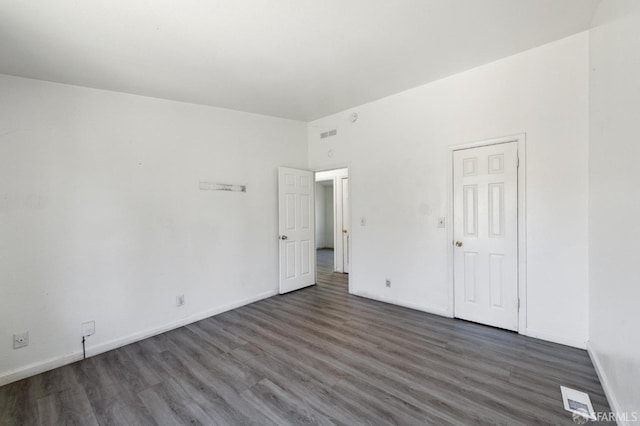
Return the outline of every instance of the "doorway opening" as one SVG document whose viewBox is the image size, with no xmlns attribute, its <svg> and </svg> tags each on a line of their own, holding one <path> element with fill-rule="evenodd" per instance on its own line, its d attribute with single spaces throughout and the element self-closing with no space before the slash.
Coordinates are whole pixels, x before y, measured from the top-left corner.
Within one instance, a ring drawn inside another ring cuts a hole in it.
<svg viewBox="0 0 640 426">
<path fill-rule="evenodd" d="M 351 234 L 349 210 L 349 180 L 348 169 L 343 168 L 328 171 L 316 172 L 315 177 L 315 230 L 318 283 L 336 284 L 340 282 L 348 282 L 348 276 L 350 264 L 350 246 Z"/>
</svg>

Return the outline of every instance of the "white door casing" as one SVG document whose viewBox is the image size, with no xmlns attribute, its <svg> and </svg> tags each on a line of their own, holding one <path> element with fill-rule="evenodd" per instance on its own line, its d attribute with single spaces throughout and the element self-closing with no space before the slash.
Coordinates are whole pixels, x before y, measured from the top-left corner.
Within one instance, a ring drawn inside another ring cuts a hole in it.
<svg viewBox="0 0 640 426">
<path fill-rule="evenodd" d="M 310 171 L 279 167 L 278 172 L 279 225 L 279 293 L 281 294 L 315 284 L 315 184 L 314 173 Z"/>
<path fill-rule="evenodd" d="M 502 328 L 517 331 L 518 325 L 518 144 L 514 142 L 453 151 L 454 267 L 454 307 L 456 317 Z"/>
<path fill-rule="evenodd" d="M 344 253 L 343 236 L 343 209 L 342 180 L 349 177 L 349 172 L 347 168 L 341 168 L 332 170 L 315 172 L 317 180 L 330 180 L 333 182 L 334 206 L 334 272 L 349 272 L 348 266 L 345 270 L 345 257 L 350 256 L 350 252 Z M 347 202 L 345 218 L 349 222 L 349 205 Z M 350 228 L 348 228 L 349 232 L 349 246 L 351 242 Z"/>
<path fill-rule="evenodd" d="M 343 273 L 349 273 L 350 255 L 349 245 L 350 241 L 350 230 L 351 232 L 349 214 L 349 179 L 345 177 L 340 179 L 342 197 L 342 201 L 341 205 L 342 209 L 341 216 L 342 214 L 342 233 Z"/>
</svg>

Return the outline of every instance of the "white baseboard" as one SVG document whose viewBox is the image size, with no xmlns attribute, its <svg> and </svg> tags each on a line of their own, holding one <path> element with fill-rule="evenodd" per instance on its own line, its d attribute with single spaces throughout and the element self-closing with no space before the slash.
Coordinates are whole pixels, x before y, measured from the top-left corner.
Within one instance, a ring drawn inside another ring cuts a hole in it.
<svg viewBox="0 0 640 426">
<path fill-rule="evenodd" d="M 87 346 L 86 351 L 88 357 L 93 356 L 166 332 L 201 320 L 278 294 L 278 290 L 272 290 L 258 294 L 255 296 L 195 314 L 171 323 L 137 332 L 121 338 L 119 338 L 92 346 Z M 84 357 L 81 351 L 75 351 L 68 354 L 55 357 L 0 374 L 0 386 L 4 385 L 35 375 L 72 363 L 80 360 Z"/>
<path fill-rule="evenodd" d="M 400 306 L 428 313 L 448 317 L 452 317 L 446 308 L 440 308 L 430 307 L 409 302 L 387 298 L 386 298 L 363 291 L 358 290 L 349 288 L 349 293 L 358 296 L 382 302 Z"/>
<path fill-rule="evenodd" d="M 587 345 L 587 351 L 595 369 L 612 412 L 617 413 L 622 413 L 620 406 L 613 392 L 612 388 L 596 351 L 595 351 L 589 342 Z M 631 424 L 620 419 L 617 419 L 617 424 L 621 426 L 631 425 Z"/>
<path fill-rule="evenodd" d="M 454 317 L 448 309 L 444 308 L 440 308 L 428 307 L 408 302 L 387 298 L 372 294 L 368 292 L 350 288 L 348 293 L 358 296 L 405 307 L 441 316 L 452 318 Z M 520 334 L 530 337 L 561 344 L 582 349 L 587 349 L 587 342 L 579 339 L 573 339 L 547 333 L 540 332 L 530 329 L 520 330 Z"/>
<path fill-rule="evenodd" d="M 0 377 L 0 386 L 1 386 L 29 377 L 69 364 L 81 360 L 83 357 L 82 352 L 76 352 L 66 355 L 55 357 L 39 362 L 35 363 L 10 371 L 3 373 Z"/>
<path fill-rule="evenodd" d="M 574 339 L 563 336 L 556 335 L 538 331 L 528 328 L 523 331 L 519 333 L 530 337 L 535 338 L 551 342 L 573 347 L 581 349 L 587 349 L 587 344 L 586 340 Z"/>
</svg>

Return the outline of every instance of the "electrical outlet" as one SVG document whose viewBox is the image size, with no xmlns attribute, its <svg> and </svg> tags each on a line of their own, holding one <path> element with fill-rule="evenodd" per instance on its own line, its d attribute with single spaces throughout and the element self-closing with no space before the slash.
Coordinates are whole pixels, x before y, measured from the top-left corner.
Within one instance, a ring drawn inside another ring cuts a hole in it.
<svg viewBox="0 0 640 426">
<path fill-rule="evenodd" d="M 16 349 L 30 345 L 29 344 L 29 333 L 27 330 L 26 332 L 14 334 L 14 349 Z"/>
<path fill-rule="evenodd" d="M 81 332 L 83 337 L 86 337 L 95 334 L 95 321 L 89 321 L 81 324 Z"/>
<path fill-rule="evenodd" d="M 391 286 L 391 280 L 387 279 L 386 278 L 385 285 L 386 283 L 386 287 L 390 288 Z"/>
<path fill-rule="evenodd" d="M 185 296 L 183 295 L 180 295 L 176 296 L 176 306 L 179 307 L 183 306 L 185 303 Z"/>
</svg>

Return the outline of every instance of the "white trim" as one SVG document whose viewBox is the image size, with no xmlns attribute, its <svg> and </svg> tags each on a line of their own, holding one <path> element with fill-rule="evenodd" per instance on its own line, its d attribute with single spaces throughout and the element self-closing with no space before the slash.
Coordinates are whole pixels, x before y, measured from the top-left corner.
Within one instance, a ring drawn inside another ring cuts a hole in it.
<svg viewBox="0 0 640 426">
<path fill-rule="evenodd" d="M 528 328 L 523 330 L 520 330 L 520 334 L 533 338 L 542 340 L 554 343 L 556 343 L 581 349 L 587 349 L 587 343 L 585 340 L 568 338 L 564 336 L 557 335 L 539 331 Z"/>
<path fill-rule="evenodd" d="M 339 195 L 341 194 L 341 186 L 338 185 L 339 181 L 344 177 L 348 177 L 348 168 L 338 168 L 340 169 L 335 169 L 319 171 L 315 171 L 316 182 L 322 182 L 331 181 L 333 194 L 333 227 L 332 231 L 333 237 L 334 253 L 333 268 L 334 272 L 344 273 L 342 237 L 342 215 L 338 213 L 342 204 L 342 199 Z"/>
<path fill-rule="evenodd" d="M 446 317 L 451 317 L 448 313 L 446 308 L 426 307 L 422 305 L 417 304 L 389 298 L 382 297 L 378 295 L 370 293 L 366 291 L 362 291 L 351 289 L 349 291 L 350 294 L 369 299 L 375 300 L 380 302 L 387 303 L 404 307 L 428 313 Z"/>
<path fill-rule="evenodd" d="M 81 352 L 74 352 L 74 353 L 62 356 L 52 358 L 39 362 L 35 363 L 4 373 L 0 377 L 0 387 L 10 383 L 32 376 L 75 362 L 81 360 L 83 356 Z"/>
<path fill-rule="evenodd" d="M 148 329 L 131 334 L 127 336 L 92 346 L 88 346 L 86 350 L 88 357 L 93 356 L 151 337 L 201 320 L 278 294 L 278 290 L 274 289 L 259 294 L 255 296 L 215 308 L 207 311 L 194 314 L 187 317 L 162 326 Z M 0 374 L 0 386 L 4 385 L 38 374 L 81 360 L 83 356 L 81 351 L 75 351 L 75 352 L 38 362 L 10 371 Z"/>
<path fill-rule="evenodd" d="M 313 171 L 314 198 L 313 200 L 314 220 L 313 227 L 314 237 L 315 237 L 317 232 L 316 219 L 317 215 L 316 196 L 316 186 L 318 182 L 317 177 L 317 172 Z M 314 284 L 318 284 L 318 266 L 317 261 L 318 239 L 314 238 L 315 242 L 315 247 L 313 248 L 314 252 Z M 280 258 L 278 261 L 278 265 L 280 268 Z M 279 252 L 279 256 L 281 255 Z"/>
<path fill-rule="evenodd" d="M 342 185 L 342 179 L 346 176 L 340 175 L 333 176 L 333 199 L 334 247 L 334 272 L 344 273 L 345 266 L 344 259 L 345 258 L 342 232 L 343 228 L 343 217 L 342 212 L 343 208 Z"/>
<path fill-rule="evenodd" d="M 447 155 L 447 178 L 448 182 L 447 189 L 448 218 L 447 235 L 447 266 L 449 286 L 447 316 L 455 317 L 454 290 L 453 233 L 453 155 L 454 151 L 485 146 L 516 142 L 518 146 L 519 165 L 518 170 L 518 296 L 520 300 L 520 306 L 518 316 L 518 330 L 519 334 L 527 335 L 527 302 L 526 241 L 526 133 L 511 135 L 485 140 L 450 146 Z"/>
<path fill-rule="evenodd" d="M 350 205 L 347 200 L 347 210 L 349 214 L 347 216 L 347 222 L 350 224 L 347 236 L 346 247 L 346 254 L 345 251 L 344 239 L 345 237 L 343 231 L 345 228 L 345 217 L 344 213 L 345 205 L 345 196 L 344 185 L 346 179 L 347 190 L 347 194 L 349 194 L 350 184 L 348 173 L 346 176 L 337 177 L 334 182 L 334 197 L 337 202 L 333 201 L 336 208 L 336 215 L 339 219 L 340 226 L 336 228 L 339 237 L 342 257 L 342 273 L 349 273 L 351 256 L 350 249 L 350 244 L 353 225 L 350 221 Z M 336 195 L 336 189 L 338 190 Z"/>
<path fill-rule="evenodd" d="M 527 165 L 526 156 L 526 134 L 518 134 L 518 282 L 519 312 L 519 329 L 527 330 L 527 230 L 527 216 L 526 179 L 527 175 L 526 170 Z"/>
<path fill-rule="evenodd" d="M 612 412 L 617 413 L 624 413 L 620 406 L 614 393 L 604 369 L 596 351 L 595 351 L 591 342 L 587 342 L 587 351 L 594 367 Z M 616 419 L 618 425 L 630 425 L 630 422 L 625 422 L 621 419 Z"/>
</svg>

